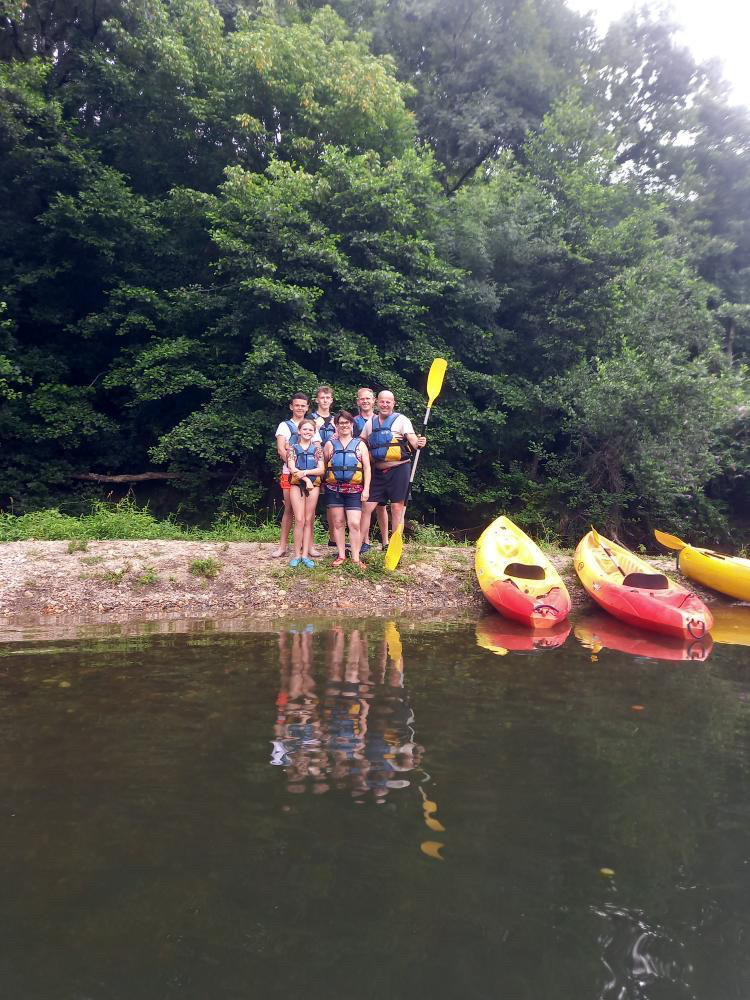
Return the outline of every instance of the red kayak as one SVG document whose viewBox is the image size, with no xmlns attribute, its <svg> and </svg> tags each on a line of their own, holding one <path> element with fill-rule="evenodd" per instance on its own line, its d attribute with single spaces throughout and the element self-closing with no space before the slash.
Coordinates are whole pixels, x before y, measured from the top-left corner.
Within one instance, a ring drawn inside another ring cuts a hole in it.
<svg viewBox="0 0 750 1000">
<path fill-rule="evenodd" d="M 630 625 L 691 641 L 703 639 L 713 625 L 713 617 L 704 602 L 684 586 L 674 581 L 622 546 L 600 535 L 592 529 L 579 543 L 574 556 L 576 571 L 589 596 L 607 612 Z"/>
<path fill-rule="evenodd" d="M 702 639 L 687 639 L 658 634 L 654 632 L 642 632 L 602 612 L 595 611 L 581 617 L 575 625 L 575 636 L 585 647 L 596 653 L 603 648 L 626 653 L 634 656 L 676 661 L 705 661 L 710 654 L 713 646 L 713 640 L 708 632 Z"/>
<path fill-rule="evenodd" d="M 492 615 L 478 621 L 476 625 L 476 639 L 479 646 L 502 656 L 510 651 L 527 652 L 557 648 L 563 645 L 571 632 L 571 623 L 566 620 L 544 629 L 531 629 L 527 626 L 506 619 L 497 615 Z"/>
</svg>

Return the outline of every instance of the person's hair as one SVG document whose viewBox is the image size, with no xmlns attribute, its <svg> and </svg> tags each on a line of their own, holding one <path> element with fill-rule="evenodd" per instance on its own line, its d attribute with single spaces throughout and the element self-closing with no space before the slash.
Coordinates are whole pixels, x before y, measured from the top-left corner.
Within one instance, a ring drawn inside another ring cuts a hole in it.
<svg viewBox="0 0 750 1000">
<path fill-rule="evenodd" d="M 295 400 L 300 399 L 304 399 L 309 405 L 310 397 L 306 394 L 302 392 L 298 392 L 293 394 L 290 400 L 290 404 Z"/>
<path fill-rule="evenodd" d="M 376 394 L 372 388 L 363 386 L 364 387 L 359 387 L 357 390 L 357 396 L 358 396 L 360 392 L 365 391 L 371 393 L 374 398 Z"/>
<path fill-rule="evenodd" d="M 342 418 L 343 419 L 347 420 L 351 423 L 354 424 L 354 418 L 350 411 L 344 410 L 340 410 L 336 415 L 334 419 L 334 423 L 338 424 Z"/>
<path fill-rule="evenodd" d="M 333 389 L 328 385 L 320 385 L 317 389 L 315 395 L 316 399 L 321 392 L 325 392 L 331 394 L 333 397 Z"/>
<path fill-rule="evenodd" d="M 299 423 L 297 429 L 299 433 L 303 425 L 308 423 L 312 424 L 314 431 L 317 427 L 317 424 L 314 418 L 308 415 L 302 418 Z"/>
</svg>

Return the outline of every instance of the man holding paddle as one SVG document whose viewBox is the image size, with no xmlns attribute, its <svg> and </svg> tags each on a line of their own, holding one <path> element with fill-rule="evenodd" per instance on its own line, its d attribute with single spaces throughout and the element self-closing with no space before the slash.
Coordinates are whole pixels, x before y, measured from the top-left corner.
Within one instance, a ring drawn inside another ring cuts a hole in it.
<svg viewBox="0 0 750 1000">
<path fill-rule="evenodd" d="M 391 503 L 391 530 L 394 534 L 402 524 L 410 485 L 411 453 L 426 446 L 426 438 L 416 434 L 410 419 L 395 411 L 395 398 L 392 392 L 384 390 L 377 397 L 378 414 L 367 420 L 359 436 L 367 443 L 370 452 L 372 467 L 372 476 L 368 501 L 362 504 L 361 537 L 367 540 L 373 510 L 380 504 Z"/>
</svg>

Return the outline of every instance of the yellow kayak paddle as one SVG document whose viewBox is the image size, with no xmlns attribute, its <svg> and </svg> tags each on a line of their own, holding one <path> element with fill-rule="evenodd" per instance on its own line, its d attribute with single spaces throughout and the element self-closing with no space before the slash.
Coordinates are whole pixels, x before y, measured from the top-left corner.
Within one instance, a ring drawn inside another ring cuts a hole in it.
<svg viewBox="0 0 750 1000">
<path fill-rule="evenodd" d="M 440 394 L 448 362 L 442 358 L 435 358 L 431 366 L 427 381 L 427 390 L 428 402 L 422 428 L 426 429 L 432 407 L 434 402 Z M 403 521 L 392 534 L 384 561 L 384 568 L 388 571 L 395 570 L 401 558 L 403 547 Z M 411 489 L 421 451 L 417 450 L 412 466 L 407 501 L 410 497 Z"/>
<path fill-rule="evenodd" d="M 654 532 L 655 537 L 658 542 L 665 547 L 676 551 L 680 551 L 689 545 L 678 537 L 655 529 Z"/>
</svg>

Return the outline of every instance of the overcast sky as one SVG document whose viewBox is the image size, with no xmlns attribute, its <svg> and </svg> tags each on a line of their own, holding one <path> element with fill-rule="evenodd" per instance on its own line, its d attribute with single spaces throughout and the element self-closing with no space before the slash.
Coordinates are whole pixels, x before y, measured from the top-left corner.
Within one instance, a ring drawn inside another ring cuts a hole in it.
<svg viewBox="0 0 750 1000">
<path fill-rule="evenodd" d="M 681 39 L 701 62 L 717 56 L 722 61 L 724 78 L 731 84 L 733 102 L 750 106 L 750 3 L 746 0 L 680 0 L 671 5 L 672 18 L 683 26 Z M 607 26 L 635 6 L 641 6 L 630 0 L 567 0 L 568 6 L 579 12 L 592 14 L 600 34 L 605 33 Z"/>
</svg>

